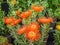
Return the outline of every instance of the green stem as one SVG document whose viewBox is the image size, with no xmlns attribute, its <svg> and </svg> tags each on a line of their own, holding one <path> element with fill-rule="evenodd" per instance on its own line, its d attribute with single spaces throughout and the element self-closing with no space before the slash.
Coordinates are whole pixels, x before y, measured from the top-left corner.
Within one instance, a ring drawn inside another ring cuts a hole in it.
<svg viewBox="0 0 60 45">
<path fill-rule="evenodd" d="M 30 41 L 29 45 L 33 45 L 32 41 L 31 43 Z"/>
</svg>

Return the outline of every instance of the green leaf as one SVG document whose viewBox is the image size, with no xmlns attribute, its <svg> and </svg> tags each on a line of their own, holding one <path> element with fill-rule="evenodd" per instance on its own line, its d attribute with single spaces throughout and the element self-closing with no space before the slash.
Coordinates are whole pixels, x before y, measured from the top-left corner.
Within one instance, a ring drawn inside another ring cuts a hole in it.
<svg viewBox="0 0 60 45">
<path fill-rule="evenodd" d="M 59 19 L 60 19 L 60 8 L 59 8 L 57 9 L 56 9 L 55 13 L 54 11 L 54 16 Z"/>
<path fill-rule="evenodd" d="M 59 2 L 58 0 L 52 0 L 52 4 L 56 5 L 60 3 Z"/>
</svg>

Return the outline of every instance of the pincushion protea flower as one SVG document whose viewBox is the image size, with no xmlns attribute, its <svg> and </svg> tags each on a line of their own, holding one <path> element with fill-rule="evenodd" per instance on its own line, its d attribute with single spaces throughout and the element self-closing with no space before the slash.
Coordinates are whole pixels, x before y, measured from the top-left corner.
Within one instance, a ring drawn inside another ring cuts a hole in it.
<svg viewBox="0 0 60 45">
<path fill-rule="evenodd" d="M 29 11 L 23 12 L 21 13 L 20 17 L 23 18 L 27 18 L 32 14 L 31 10 L 27 10 Z"/>
<path fill-rule="evenodd" d="M 16 19 L 12 17 L 6 18 L 8 17 L 4 17 L 3 20 L 4 23 L 6 24 L 10 24 Z"/>
<path fill-rule="evenodd" d="M 46 24 L 54 21 L 53 20 L 52 18 L 41 17 L 43 18 L 39 18 L 38 21 L 38 22 Z"/>
<path fill-rule="evenodd" d="M 38 32 L 34 31 L 30 31 L 25 33 L 25 38 L 28 40 L 33 42 L 34 41 L 38 40 L 41 34 Z"/>
<path fill-rule="evenodd" d="M 43 6 L 39 6 L 31 5 L 31 9 L 35 11 L 36 12 L 42 12 L 40 11 L 44 10 Z"/>
<path fill-rule="evenodd" d="M 26 30 L 26 26 L 21 26 L 23 27 L 18 28 L 16 32 L 18 35 L 24 34 Z"/>
<path fill-rule="evenodd" d="M 18 16 L 20 16 L 20 12 L 17 10 L 16 9 L 15 14 Z"/>
<path fill-rule="evenodd" d="M 40 35 L 38 28 L 39 30 L 39 24 L 36 22 L 29 24 L 24 26 L 20 28 L 16 31 L 18 35 L 24 34 L 25 38 L 28 40 L 33 41 L 38 40 L 41 34 Z"/>
<path fill-rule="evenodd" d="M 21 21 L 20 17 L 19 19 L 16 19 L 12 17 L 6 18 L 8 17 L 4 17 L 3 20 L 3 22 L 7 25 L 11 25 L 15 26 L 17 24 L 21 22 Z"/>
<path fill-rule="evenodd" d="M 29 24 L 28 23 L 27 30 L 27 31 L 32 30 L 38 30 L 40 27 L 38 22 L 33 22 Z"/>
<path fill-rule="evenodd" d="M 21 21 L 20 17 L 19 19 L 17 19 L 10 24 L 14 26 L 15 26 L 15 25 L 20 23 Z"/>
<path fill-rule="evenodd" d="M 39 32 L 38 28 L 39 30 L 39 24 L 37 22 L 33 22 L 33 23 L 23 26 L 17 30 L 17 34 L 22 34 L 26 32 L 33 31 Z"/>
</svg>

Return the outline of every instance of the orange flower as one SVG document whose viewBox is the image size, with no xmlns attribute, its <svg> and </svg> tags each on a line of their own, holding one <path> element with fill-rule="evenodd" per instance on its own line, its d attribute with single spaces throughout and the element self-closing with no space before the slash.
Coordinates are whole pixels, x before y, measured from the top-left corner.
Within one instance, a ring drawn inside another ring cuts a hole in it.
<svg viewBox="0 0 60 45">
<path fill-rule="evenodd" d="M 14 18 L 13 17 L 9 17 L 6 22 L 8 23 L 12 23 L 14 20 Z"/>
<path fill-rule="evenodd" d="M 20 16 L 22 18 L 27 18 L 31 15 L 31 11 L 29 10 L 25 12 L 22 12 Z"/>
<path fill-rule="evenodd" d="M 27 26 L 27 31 L 32 30 L 34 31 L 38 31 L 39 27 L 39 24 L 37 22 L 33 22 Z"/>
<path fill-rule="evenodd" d="M 14 20 L 14 18 L 12 17 L 8 17 L 10 18 L 3 18 L 3 22 L 6 24 L 11 24 Z"/>
<path fill-rule="evenodd" d="M 20 18 L 16 20 L 11 23 L 11 25 L 15 26 L 17 24 L 21 22 L 21 19 Z"/>
<path fill-rule="evenodd" d="M 17 24 L 21 22 L 21 21 L 20 17 L 19 19 L 12 18 L 14 17 L 10 17 L 8 18 L 3 18 L 3 22 L 7 25 L 11 25 L 15 26 Z"/>
<path fill-rule="evenodd" d="M 17 9 L 15 12 L 16 15 L 20 17 L 20 13 Z"/>
<path fill-rule="evenodd" d="M 31 5 L 31 9 L 34 9 L 36 7 L 33 5 Z"/>
<path fill-rule="evenodd" d="M 38 32 L 34 31 L 30 31 L 25 33 L 25 38 L 30 41 L 34 41 L 38 40 L 41 34 Z"/>
<path fill-rule="evenodd" d="M 38 21 L 38 22 L 43 23 L 49 23 L 53 21 L 53 19 L 51 18 L 41 17 L 43 18 L 39 18 Z"/>
<path fill-rule="evenodd" d="M 45 9 L 41 6 L 36 6 L 32 5 L 31 8 L 32 9 L 36 12 L 40 12 Z"/>
<path fill-rule="evenodd" d="M 7 18 L 5 17 L 4 16 L 3 21 L 6 25 L 7 21 L 6 23 Z"/>
<path fill-rule="evenodd" d="M 26 26 L 21 26 L 23 27 L 18 28 L 18 30 L 16 31 L 18 35 L 20 35 L 24 33 L 25 33 L 26 29 Z"/>
</svg>

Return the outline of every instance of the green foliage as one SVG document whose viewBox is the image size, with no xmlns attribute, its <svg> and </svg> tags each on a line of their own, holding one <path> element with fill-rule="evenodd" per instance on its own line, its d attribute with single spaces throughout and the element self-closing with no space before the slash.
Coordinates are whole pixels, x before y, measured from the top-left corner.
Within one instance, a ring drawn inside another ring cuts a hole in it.
<svg viewBox="0 0 60 45">
<path fill-rule="evenodd" d="M 52 4 L 55 5 L 59 4 L 59 1 L 57 0 L 52 0 Z"/>
<path fill-rule="evenodd" d="M 8 41 L 6 37 L 0 36 L 0 44 L 2 44 Z"/>
<path fill-rule="evenodd" d="M 60 21 L 59 21 L 55 23 L 58 25 L 60 25 Z"/>
<path fill-rule="evenodd" d="M 54 15 L 48 14 L 51 15 L 52 18 L 52 16 L 59 19 L 60 19 L 60 13 L 59 15 L 60 5 L 60 0 L 48 0 L 49 7 L 48 11 L 50 9 L 53 11 L 49 11 Z"/>
<path fill-rule="evenodd" d="M 0 35 L 5 35 L 5 37 L 8 33 L 8 31 L 6 30 L 8 30 L 4 23 L 3 22 L 4 13 L 5 12 L 1 11 L 1 7 L 0 9 Z"/>
<path fill-rule="evenodd" d="M 55 30 L 54 37 L 55 40 L 53 41 L 55 42 L 54 45 L 60 45 L 60 30 Z"/>
<path fill-rule="evenodd" d="M 55 17 L 59 19 L 60 19 L 60 8 L 56 9 L 56 11 L 54 13 Z"/>
</svg>

